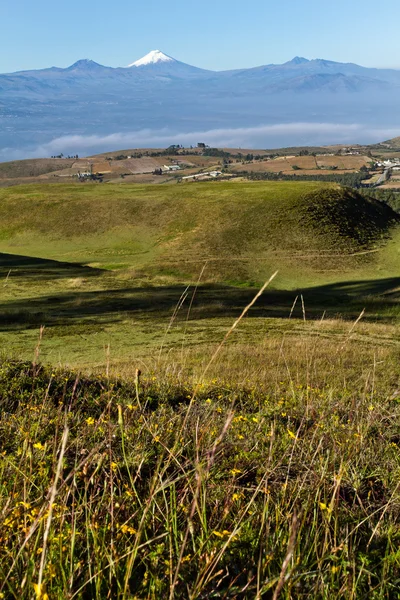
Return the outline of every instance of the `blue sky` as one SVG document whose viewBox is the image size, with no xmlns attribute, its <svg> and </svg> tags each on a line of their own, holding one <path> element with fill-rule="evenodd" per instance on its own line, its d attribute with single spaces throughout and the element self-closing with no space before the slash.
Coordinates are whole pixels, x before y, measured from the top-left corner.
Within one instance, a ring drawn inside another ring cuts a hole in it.
<svg viewBox="0 0 400 600">
<path fill-rule="evenodd" d="M 400 13 L 400 1 L 394 0 L 378 3 L 374 0 L 337 0 L 326 2 L 319 0 L 287 0 L 283 2 L 264 0 L 218 2 L 214 0 L 122 0 L 115 2 L 108 0 L 69 0 L 65 2 L 45 0 L 2 0 L 0 9 L 0 72 L 55 66 L 66 67 L 81 58 L 90 58 L 108 66 L 125 66 L 153 49 L 159 49 L 180 60 L 200 67 L 218 70 L 284 62 L 298 55 L 308 58 L 324 58 L 346 62 L 354 62 L 367 66 L 400 68 L 400 48 L 398 28 Z"/>
</svg>

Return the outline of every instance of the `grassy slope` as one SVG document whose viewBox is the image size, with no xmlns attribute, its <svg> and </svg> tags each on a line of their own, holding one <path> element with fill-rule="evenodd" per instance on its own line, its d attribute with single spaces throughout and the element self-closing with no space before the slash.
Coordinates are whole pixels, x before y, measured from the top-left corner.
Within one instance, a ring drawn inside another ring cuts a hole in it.
<svg viewBox="0 0 400 600">
<path fill-rule="evenodd" d="M 366 306 L 368 318 L 394 318 L 398 313 L 398 269 L 399 233 L 391 220 L 392 214 L 379 204 L 369 203 L 336 186 L 316 183 L 218 183 L 196 185 L 152 186 L 65 185 L 17 187 L 0 191 L 0 252 L 10 253 L 1 255 L 1 274 L 4 282 L 0 307 L 0 339 L 4 347 L 20 356 L 31 357 L 40 324 L 47 327 L 42 347 L 43 359 L 82 365 L 104 364 L 106 347 L 111 342 L 113 360 L 128 362 L 134 357 L 149 358 L 159 346 L 202 350 L 194 362 L 201 360 L 254 295 L 250 285 L 262 283 L 276 268 L 280 271 L 273 287 L 251 312 L 252 319 L 241 325 L 240 337 L 234 336 L 246 351 L 252 340 L 261 340 L 267 331 L 282 331 L 278 317 L 287 317 L 298 291 L 303 293 L 308 317 L 320 317 L 326 308 L 329 317 L 341 314 L 356 317 Z M 165 333 L 171 315 L 188 283 L 192 284 L 189 294 L 172 327 Z M 206 260 L 206 266 L 190 312 L 190 327 L 185 324 L 193 287 Z M 303 316 L 300 300 L 292 315 L 297 318 Z"/>
<path fill-rule="evenodd" d="M 193 279 L 206 259 L 210 261 L 205 278 L 216 281 L 261 282 L 277 267 L 281 270 L 281 285 L 292 287 L 331 278 L 329 272 L 333 269 L 361 278 L 364 271 L 376 267 L 378 261 L 367 254 L 364 258 L 343 256 L 366 250 L 374 250 L 389 230 L 390 214 L 378 205 L 360 199 L 353 193 L 331 185 L 312 183 L 236 183 L 222 183 L 170 186 L 84 186 L 74 185 L 17 187 L 0 191 L 0 251 L 89 264 L 106 268 L 124 266 L 142 270 L 142 274 L 170 274 L 178 279 Z M 300 281 L 299 266 L 303 272 Z"/>
<path fill-rule="evenodd" d="M 385 145 L 387 145 L 393 147 L 399 148 L 400 146 L 400 137 L 394 137 L 382 143 Z"/>
<path fill-rule="evenodd" d="M 23 160 L 0 163 L 0 179 L 5 178 L 38 177 L 37 176 L 70 167 L 75 161 L 74 159 L 26 159 L 28 160 Z"/>
</svg>

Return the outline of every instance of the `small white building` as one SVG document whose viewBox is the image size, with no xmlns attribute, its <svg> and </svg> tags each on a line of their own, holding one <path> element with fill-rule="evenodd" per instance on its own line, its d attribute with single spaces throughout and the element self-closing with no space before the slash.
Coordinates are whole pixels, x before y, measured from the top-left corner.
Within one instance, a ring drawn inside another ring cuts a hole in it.
<svg viewBox="0 0 400 600">
<path fill-rule="evenodd" d="M 392 168 L 396 169 L 396 168 L 400 167 L 400 162 L 397 160 L 385 160 L 382 162 L 377 162 L 376 165 L 377 167 L 386 168 L 384 169 Z"/>
<path fill-rule="evenodd" d="M 164 165 L 163 170 L 169 172 L 177 171 L 181 169 L 182 168 L 178 165 Z"/>
</svg>

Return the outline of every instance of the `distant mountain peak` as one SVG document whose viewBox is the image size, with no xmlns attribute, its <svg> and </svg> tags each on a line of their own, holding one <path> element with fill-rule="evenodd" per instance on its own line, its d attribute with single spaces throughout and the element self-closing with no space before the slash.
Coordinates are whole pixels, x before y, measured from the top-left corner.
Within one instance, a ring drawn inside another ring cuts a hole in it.
<svg viewBox="0 0 400 600">
<path fill-rule="evenodd" d="M 303 57 L 297 56 L 296 56 L 291 60 L 286 63 L 287 64 L 292 64 L 296 65 L 305 64 L 311 61 Z"/>
<path fill-rule="evenodd" d="M 67 68 L 69 70 L 86 69 L 91 69 L 104 68 L 103 66 L 96 62 L 90 59 L 81 59 L 76 62 Z"/>
<path fill-rule="evenodd" d="M 156 64 L 158 63 L 173 62 L 177 62 L 173 58 L 167 55 L 159 50 L 153 50 L 146 55 L 140 59 L 128 65 L 128 67 L 138 67 Z"/>
</svg>

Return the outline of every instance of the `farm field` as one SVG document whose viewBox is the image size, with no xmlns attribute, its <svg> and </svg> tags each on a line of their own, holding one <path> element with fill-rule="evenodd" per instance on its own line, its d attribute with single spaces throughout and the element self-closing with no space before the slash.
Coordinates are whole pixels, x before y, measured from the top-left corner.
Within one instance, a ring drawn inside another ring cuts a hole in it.
<svg viewBox="0 0 400 600">
<path fill-rule="evenodd" d="M 230 169 L 234 172 L 248 171 L 249 172 L 268 172 L 290 174 L 300 171 L 302 175 L 320 175 L 326 172 L 334 172 L 338 174 L 342 174 L 350 171 L 354 172 L 359 171 L 361 167 L 365 167 L 370 165 L 371 159 L 366 156 L 353 155 L 345 156 L 326 155 L 310 156 L 291 156 L 289 155 L 267 160 L 257 161 L 243 164 L 239 163 L 231 165 Z"/>
<path fill-rule="evenodd" d="M 400 217 L 385 204 L 329 182 L 253 182 L 236 180 L 173 185 L 64 183 L 19 185 L 0 189 L 0 356 L 1 442 L 0 598 L 127 599 L 268 598 L 396 598 L 400 585 L 399 536 L 400 298 Z"/>
<path fill-rule="evenodd" d="M 287 175 L 323 175 L 356 173 L 363 167 L 370 166 L 371 159 L 365 155 L 342 155 L 332 154 L 332 150 L 337 152 L 338 148 L 326 148 L 326 155 L 323 148 L 315 148 L 318 152 L 317 156 L 297 154 L 302 150 L 297 148 L 270 151 L 264 150 L 223 149 L 230 161 L 224 164 L 224 156 L 204 154 L 203 149 L 192 148 L 187 150 L 181 149 L 178 153 L 149 149 L 122 150 L 76 159 L 62 158 L 40 159 L 31 159 L 0 164 L 0 188 L 31 183 L 63 183 L 76 181 L 79 173 L 91 172 L 96 175 L 100 174 L 102 181 L 116 183 L 175 183 L 177 178 L 212 170 L 224 170 L 225 175 L 246 171 L 253 173 L 271 172 Z M 245 161 L 246 155 L 266 156 L 266 160 Z M 166 172 L 164 166 L 179 165 L 180 169 L 177 173 Z M 153 173 L 161 169 L 165 170 L 162 177 Z M 280 153 L 275 158 L 271 158 L 271 154 Z"/>
<path fill-rule="evenodd" d="M 400 173 L 396 172 L 395 172 L 391 174 L 390 180 L 385 183 L 381 186 L 380 185 L 381 189 L 400 189 Z"/>
</svg>

